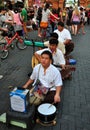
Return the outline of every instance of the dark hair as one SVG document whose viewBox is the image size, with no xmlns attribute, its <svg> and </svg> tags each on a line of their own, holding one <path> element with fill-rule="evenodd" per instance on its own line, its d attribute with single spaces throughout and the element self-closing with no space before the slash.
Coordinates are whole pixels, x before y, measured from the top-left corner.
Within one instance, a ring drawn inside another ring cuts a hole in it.
<svg viewBox="0 0 90 130">
<path fill-rule="evenodd" d="M 4 6 L 0 7 L 0 9 L 1 11 L 6 10 L 7 12 L 7 7 L 2 7 Z"/>
<path fill-rule="evenodd" d="M 18 13 L 18 8 L 16 6 L 14 9 L 15 14 L 16 13 Z"/>
<path fill-rule="evenodd" d="M 64 23 L 60 21 L 59 23 L 58 21 L 58 25 L 61 25 L 59 26 L 64 27 Z"/>
<path fill-rule="evenodd" d="M 49 41 L 49 42 L 50 45 L 55 44 L 53 45 L 58 45 L 58 39 L 54 38 L 51 38 Z"/>
<path fill-rule="evenodd" d="M 53 57 L 52 59 L 52 53 L 50 51 L 46 50 L 42 52 L 41 55 L 42 57 L 43 54 L 47 54 L 52 61 Z"/>
<path fill-rule="evenodd" d="M 83 7 L 80 7 L 80 11 L 83 11 Z"/>
<path fill-rule="evenodd" d="M 50 4 L 48 3 L 46 3 L 44 9 L 45 12 L 50 6 Z"/>
<path fill-rule="evenodd" d="M 6 6 L 7 6 L 9 10 L 12 10 L 12 4 L 10 0 L 7 0 L 6 2 Z"/>
<path fill-rule="evenodd" d="M 56 32 L 52 32 L 54 33 L 51 33 L 51 37 L 54 38 L 58 39 L 58 34 Z"/>
<path fill-rule="evenodd" d="M 19 8 L 24 8 L 24 4 L 22 3 L 17 3 L 16 7 Z"/>
</svg>

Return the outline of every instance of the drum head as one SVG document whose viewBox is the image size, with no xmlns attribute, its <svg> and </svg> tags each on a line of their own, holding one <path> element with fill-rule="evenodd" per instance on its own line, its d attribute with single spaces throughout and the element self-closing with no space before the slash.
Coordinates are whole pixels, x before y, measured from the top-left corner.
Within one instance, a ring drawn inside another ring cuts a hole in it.
<svg viewBox="0 0 90 130">
<path fill-rule="evenodd" d="M 46 115 L 51 115 L 51 114 L 54 114 L 56 112 L 56 107 L 54 105 L 50 106 L 51 104 L 49 103 L 42 104 L 38 107 L 38 112 L 43 115 L 47 116 Z M 50 106 L 50 107 L 49 106 Z"/>
</svg>

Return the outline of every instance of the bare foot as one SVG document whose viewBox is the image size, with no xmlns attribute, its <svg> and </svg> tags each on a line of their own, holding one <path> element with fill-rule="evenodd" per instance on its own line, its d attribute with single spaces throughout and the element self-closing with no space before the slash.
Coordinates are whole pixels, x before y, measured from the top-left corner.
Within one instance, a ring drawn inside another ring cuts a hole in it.
<svg viewBox="0 0 90 130">
<path fill-rule="evenodd" d="M 85 33 L 86 32 L 82 32 L 83 36 Z"/>
<path fill-rule="evenodd" d="M 39 33 L 38 37 L 42 37 Z"/>
</svg>

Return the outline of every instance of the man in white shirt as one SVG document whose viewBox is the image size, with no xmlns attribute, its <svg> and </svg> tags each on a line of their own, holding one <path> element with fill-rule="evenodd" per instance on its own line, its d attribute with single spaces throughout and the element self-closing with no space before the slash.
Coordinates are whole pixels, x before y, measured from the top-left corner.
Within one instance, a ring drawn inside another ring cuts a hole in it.
<svg viewBox="0 0 90 130">
<path fill-rule="evenodd" d="M 39 50 L 35 52 L 35 56 L 40 63 L 41 61 L 41 53 L 46 50 L 48 50 L 52 53 L 53 57 L 53 63 L 54 65 L 58 65 L 59 66 L 63 69 L 65 68 L 65 63 L 66 65 L 64 56 L 62 52 L 62 51 L 57 48 L 58 46 L 58 40 L 54 38 L 53 38 L 49 40 L 49 47 L 41 50 Z"/>
<path fill-rule="evenodd" d="M 34 82 L 33 86 L 35 86 L 35 85 L 37 81 L 37 78 L 40 82 L 40 84 L 41 84 L 50 90 L 48 92 L 46 95 L 44 100 L 47 102 L 52 103 L 52 102 L 57 103 L 61 101 L 60 96 L 61 91 L 63 83 L 62 82 L 61 74 L 59 73 L 58 69 L 51 64 L 52 59 L 52 55 L 50 51 L 46 50 L 47 51 L 43 51 L 41 55 L 41 63 L 36 66 L 35 67 L 33 70 L 32 74 L 31 74 L 30 78 L 23 87 L 24 88 L 28 88 L 30 84 L 31 85 Z"/>
<path fill-rule="evenodd" d="M 57 28 L 54 32 L 58 34 L 58 40 L 64 44 L 66 49 L 66 55 L 73 51 L 74 45 L 71 41 L 72 41 L 71 35 L 68 29 L 64 28 L 64 23 L 60 21 L 59 23 L 58 21 L 58 30 Z"/>
<path fill-rule="evenodd" d="M 62 44 L 64 43 L 59 41 L 58 45 L 58 49 L 60 49 L 64 55 L 66 53 L 65 46 L 66 45 Z M 49 37 L 53 38 L 58 39 L 58 34 L 54 32 L 50 34 L 52 35 Z M 49 44 L 49 40 L 44 42 L 44 46 L 47 46 L 48 48 Z"/>
<path fill-rule="evenodd" d="M 61 50 L 58 49 L 58 40 L 54 38 L 51 38 L 49 41 L 49 47 L 47 48 L 36 51 L 34 55 L 35 55 L 36 59 L 40 62 L 38 63 L 41 63 L 41 53 L 46 50 L 48 50 L 52 53 L 53 59 L 53 63 L 52 61 L 53 65 L 54 65 L 59 69 L 62 76 L 62 79 L 65 79 L 69 77 L 71 73 L 71 69 L 72 67 L 66 64 L 66 61 L 64 56 Z M 35 61 L 34 59 L 33 62 Z"/>
</svg>

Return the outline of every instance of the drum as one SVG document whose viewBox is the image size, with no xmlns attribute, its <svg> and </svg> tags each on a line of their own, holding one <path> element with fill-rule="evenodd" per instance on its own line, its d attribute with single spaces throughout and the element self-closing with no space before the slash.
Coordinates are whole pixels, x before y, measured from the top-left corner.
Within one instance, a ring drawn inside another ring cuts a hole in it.
<svg viewBox="0 0 90 130">
<path fill-rule="evenodd" d="M 45 104 L 41 104 L 37 109 L 38 113 L 38 117 L 41 122 L 44 123 L 48 123 L 53 122 L 53 121 L 56 117 L 56 107 L 55 106 L 50 104 L 51 103 L 43 103 Z"/>
</svg>

